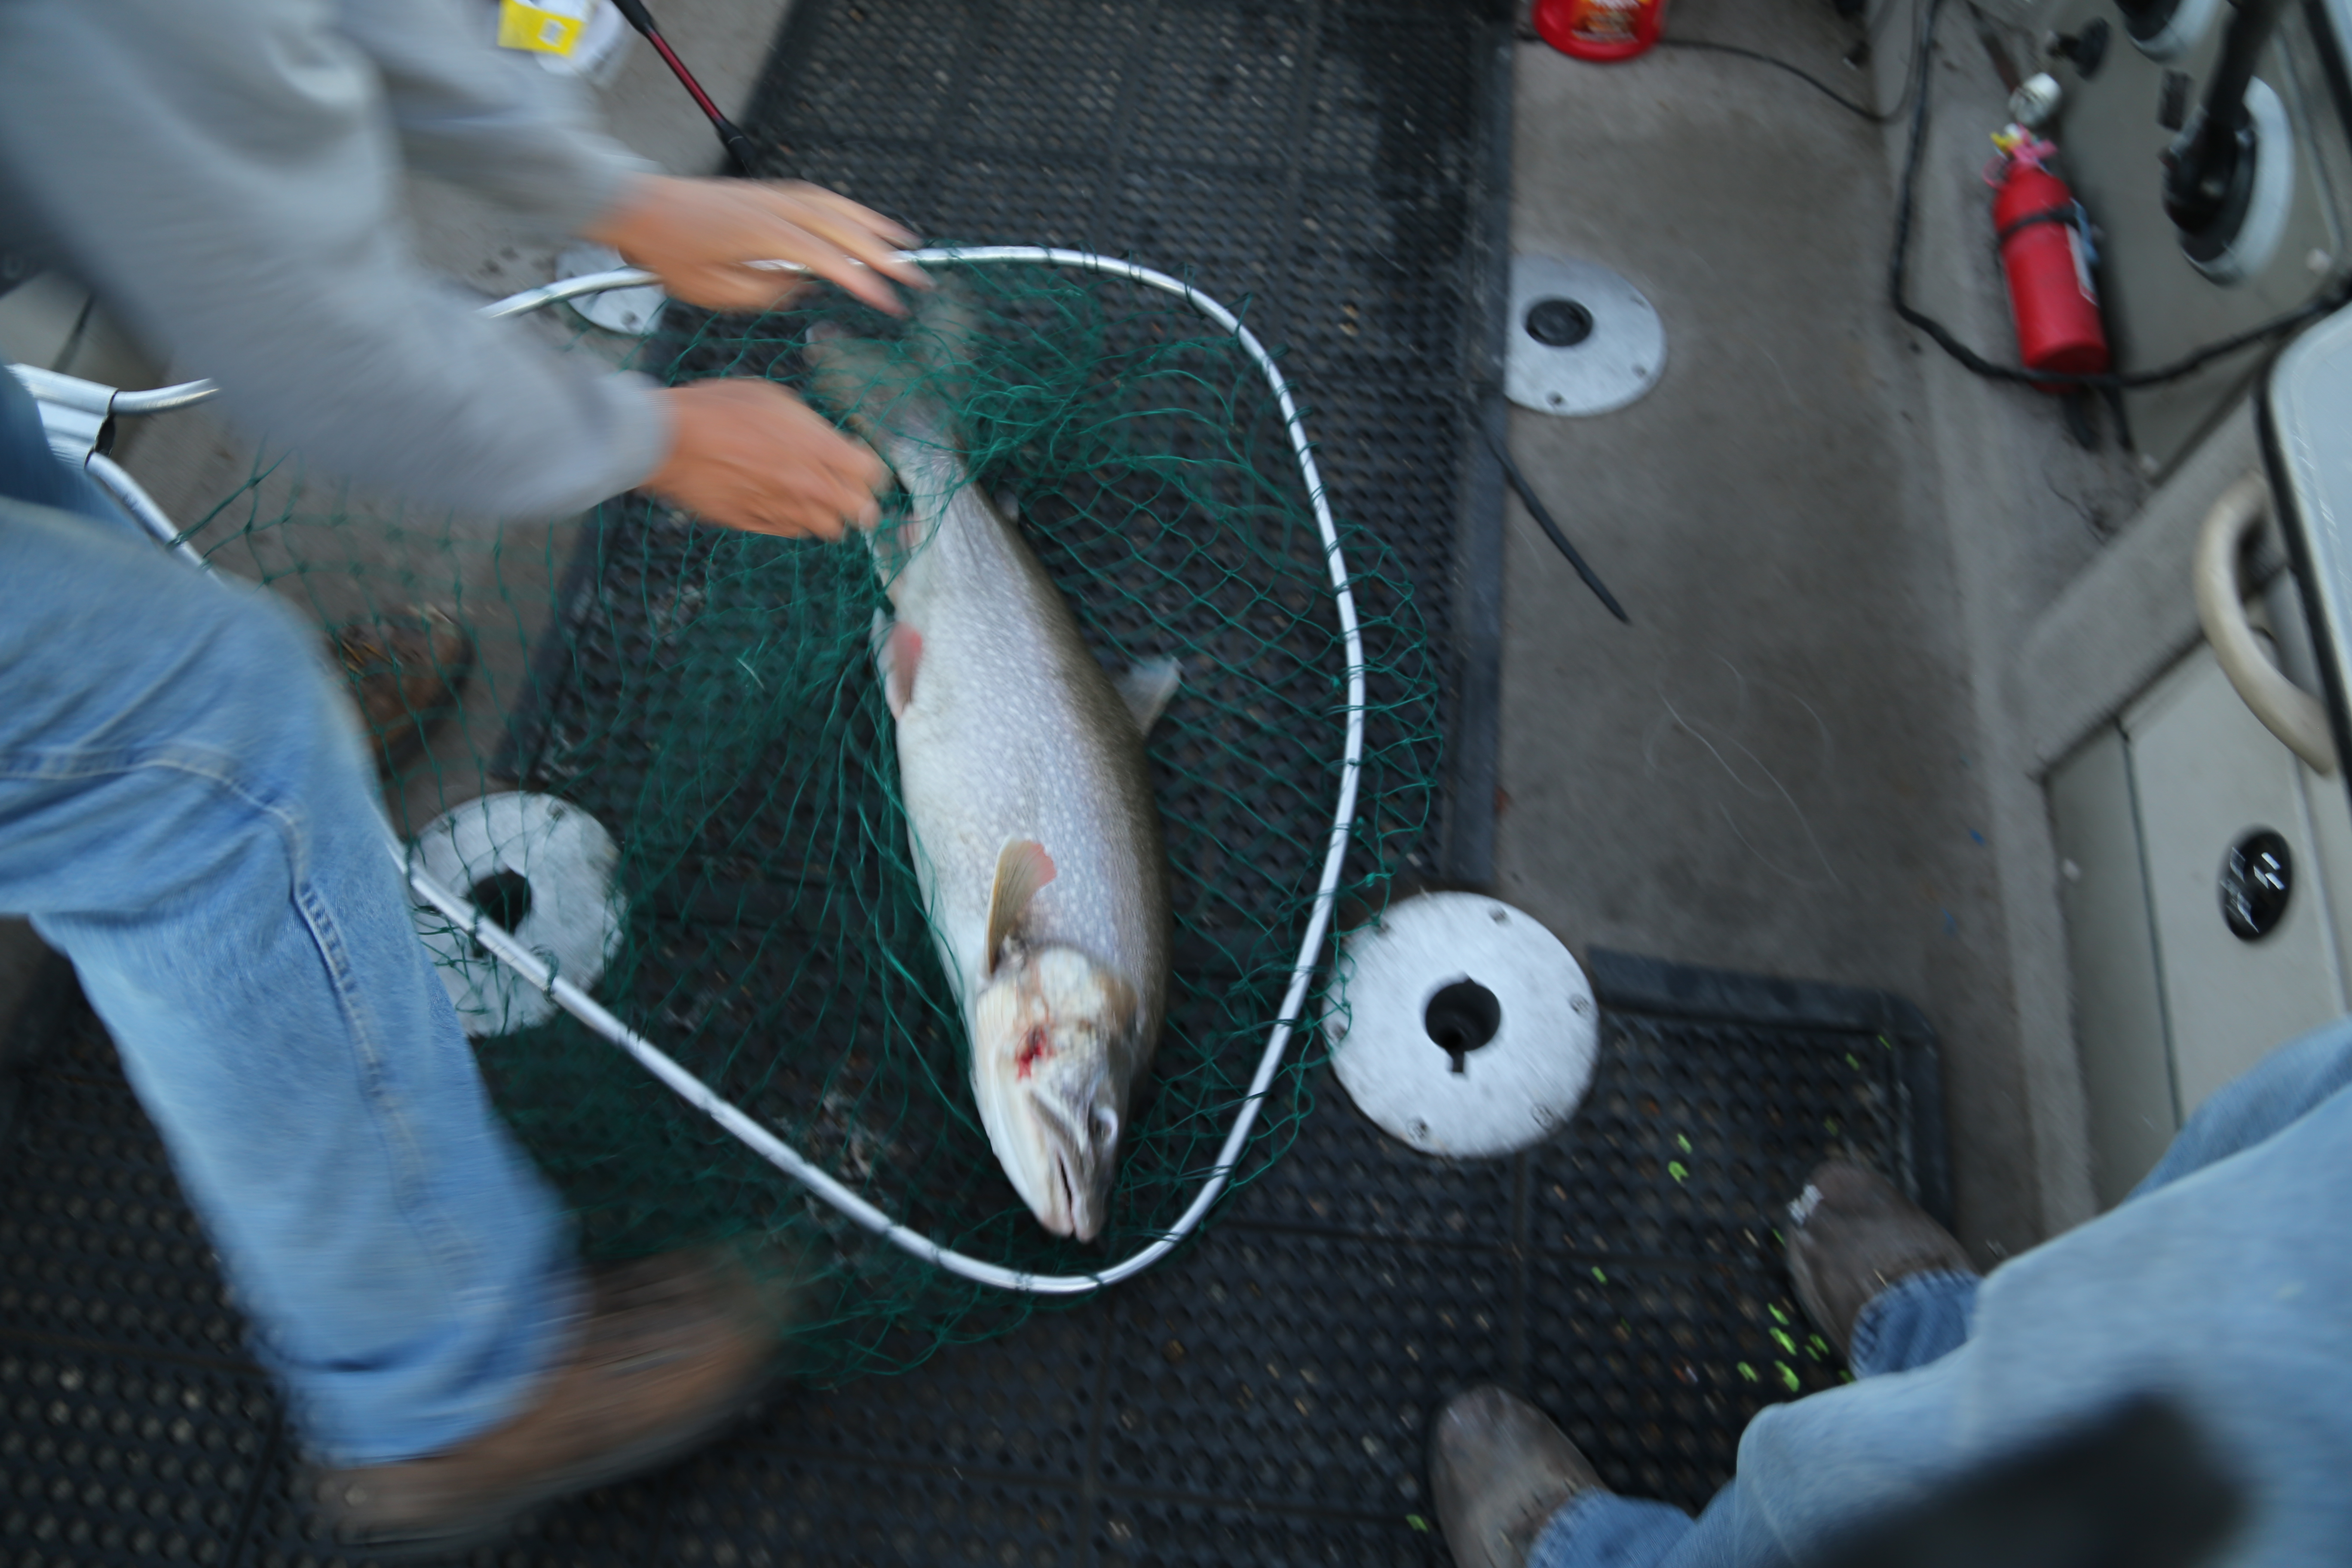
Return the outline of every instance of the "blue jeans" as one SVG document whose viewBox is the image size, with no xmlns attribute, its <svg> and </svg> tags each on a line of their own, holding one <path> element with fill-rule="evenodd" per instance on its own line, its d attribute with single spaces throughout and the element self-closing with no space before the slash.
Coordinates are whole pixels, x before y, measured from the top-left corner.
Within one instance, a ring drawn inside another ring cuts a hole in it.
<svg viewBox="0 0 2352 1568">
<path fill-rule="evenodd" d="M 29 916 L 45 940 L 71 960 L 218 1251 L 314 1455 L 331 1463 L 363 1464 L 422 1456 L 481 1432 L 519 1411 L 533 1382 L 568 1346 L 578 1290 L 570 1238 L 556 1201 L 491 1110 L 452 1005 L 416 936 L 354 716 L 331 682 L 318 637 L 268 593 L 200 574 L 165 554 L 82 475 L 52 457 L 21 384 L 0 369 L 0 910 Z"/>
<path fill-rule="evenodd" d="M 1562 1510 L 1539 1537 L 1528 1559 L 1528 1568 L 1648 1568 L 1671 1562 L 1680 1568 L 1765 1568 L 1788 1562 L 1750 1509 L 1737 1477 L 1718 1492 L 1697 1521 L 1670 1504 L 1603 1492 L 1590 1493 Z M 1907 1277 L 1872 1300 L 1856 1319 L 1848 1364 L 1857 1379 L 1903 1372 L 1928 1364 L 1964 1343 L 1980 1279 L 1971 1273 L 1938 1272 Z"/>
<path fill-rule="evenodd" d="M 2338 1560 L 2352 1525 L 2352 1247 L 2344 1244 L 2340 1217 L 2352 1204 L 2352 1018 L 2283 1047 L 2201 1107 L 2144 1182 L 2116 1209 L 2013 1260 L 1987 1279 L 1946 1273 L 1906 1279 L 1871 1302 L 1857 1321 L 1851 1363 L 1857 1384 L 1759 1414 L 1742 1438 L 1738 1474 L 1695 1521 L 1668 1504 L 1594 1493 L 1562 1509 L 1536 1543 L 1529 1568 L 1776 1568 L 1810 1558 L 1845 1531 L 2142 1392 L 2178 1397 L 2251 1489 L 2255 1514 L 2230 1559 L 2233 1563 Z"/>
</svg>

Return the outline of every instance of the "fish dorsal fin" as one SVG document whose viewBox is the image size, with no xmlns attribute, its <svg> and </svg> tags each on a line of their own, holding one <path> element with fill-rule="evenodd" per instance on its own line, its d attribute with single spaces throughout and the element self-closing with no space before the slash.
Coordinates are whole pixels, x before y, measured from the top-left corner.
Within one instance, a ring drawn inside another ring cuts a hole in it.
<svg viewBox="0 0 2352 1568">
<path fill-rule="evenodd" d="M 1003 846 L 996 868 L 987 920 L 984 973 L 992 974 L 1009 941 L 1017 936 L 1020 924 L 1036 893 L 1055 877 L 1055 867 L 1041 844 L 1033 839 L 1015 839 Z"/>
<path fill-rule="evenodd" d="M 1174 657 L 1140 662 L 1115 679 L 1113 684 L 1140 731 L 1147 734 L 1181 686 L 1181 666 Z"/>
</svg>

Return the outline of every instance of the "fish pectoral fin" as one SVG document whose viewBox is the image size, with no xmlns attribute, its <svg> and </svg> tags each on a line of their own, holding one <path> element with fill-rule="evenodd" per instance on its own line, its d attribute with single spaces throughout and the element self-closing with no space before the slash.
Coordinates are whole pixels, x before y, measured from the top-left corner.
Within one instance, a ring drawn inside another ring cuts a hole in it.
<svg viewBox="0 0 2352 1568">
<path fill-rule="evenodd" d="M 912 700 L 916 677 L 923 649 L 923 638 L 918 630 L 903 622 L 891 620 L 877 610 L 870 639 L 876 661 L 883 680 L 886 701 L 894 721 L 901 717 Z"/>
<path fill-rule="evenodd" d="M 1181 686 L 1181 668 L 1179 659 L 1170 658 L 1139 662 L 1115 679 L 1113 683 L 1140 732 L 1148 734 Z"/>
<path fill-rule="evenodd" d="M 1015 839 L 1003 846 L 996 868 L 986 924 L 985 973 L 992 975 L 1007 942 L 1017 934 L 1021 922 L 1036 893 L 1055 877 L 1055 867 L 1041 844 L 1033 839 Z"/>
</svg>

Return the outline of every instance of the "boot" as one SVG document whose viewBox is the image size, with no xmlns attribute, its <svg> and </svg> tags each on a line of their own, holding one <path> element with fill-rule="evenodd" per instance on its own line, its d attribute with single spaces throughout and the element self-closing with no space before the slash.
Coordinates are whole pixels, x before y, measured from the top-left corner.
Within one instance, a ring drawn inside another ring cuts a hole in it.
<svg viewBox="0 0 2352 1568">
<path fill-rule="evenodd" d="M 1582 1493 L 1604 1489 L 1591 1465 L 1559 1428 L 1530 1404 L 1490 1384 L 1457 1395 L 1438 1415 L 1432 1433 L 1432 1489 L 1441 1530 L 1458 1568 L 1521 1568 L 1538 1538 L 1559 1509 Z"/>
<path fill-rule="evenodd" d="M 1791 1223 L 1785 1235 L 1789 1268 L 1800 1300 L 1822 1333 L 1843 1354 L 1849 1353 L 1853 1325 L 1868 1302 L 1898 1280 L 1917 1274 L 1940 1271 L 1975 1273 L 1971 1260 L 1958 1240 L 1878 1174 L 1857 1165 L 1832 1160 L 1815 1168 L 1802 1194 L 1787 1206 Z"/>
<path fill-rule="evenodd" d="M 456 707 L 476 658 L 475 644 L 466 629 L 437 606 L 392 611 L 376 619 L 348 622 L 332 633 L 333 653 L 349 679 L 365 727 L 376 750 L 380 773 L 389 780 L 423 752 L 431 723 Z"/>
<path fill-rule="evenodd" d="M 306 1484 L 309 1498 L 336 1544 L 357 1552 L 410 1557 L 458 1553 L 504 1532 L 526 1510 L 553 1498 L 612 1482 L 672 1460 L 716 1434 L 755 1402 L 776 1337 L 777 1317 L 763 1310 L 746 1271 L 709 1254 L 678 1251 L 605 1269 L 592 1278 L 592 1301 L 570 1359 L 545 1375 L 530 1405 L 500 1426 L 442 1452 L 412 1460 L 315 1472 Z"/>
</svg>

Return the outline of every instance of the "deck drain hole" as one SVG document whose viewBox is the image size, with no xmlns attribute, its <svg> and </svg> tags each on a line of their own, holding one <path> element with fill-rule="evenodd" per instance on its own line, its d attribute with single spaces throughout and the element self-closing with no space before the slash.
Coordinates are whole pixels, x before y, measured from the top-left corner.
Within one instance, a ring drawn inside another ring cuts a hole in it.
<svg viewBox="0 0 2352 1568">
<path fill-rule="evenodd" d="M 1501 1025 L 1501 1007 L 1494 993 L 1477 982 L 1465 978 L 1440 988 L 1424 1006 L 1424 1026 L 1432 1041 L 1449 1055 L 1453 1073 L 1464 1073 L 1465 1055 L 1491 1043 Z"/>
<path fill-rule="evenodd" d="M 486 919 L 507 931 L 513 932 L 531 910 L 533 894 L 529 880 L 520 873 L 502 869 L 469 887 L 467 896 Z M 476 956 L 488 956 L 478 938 L 472 943 Z"/>
<path fill-rule="evenodd" d="M 1585 341 L 1592 332 L 1595 319 L 1583 304 L 1564 298 L 1548 298 L 1536 302 L 1526 313 L 1523 325 L 1529 335 L 1547 346 L 1559 348 L 1573 346 Z"/>
</svg>

